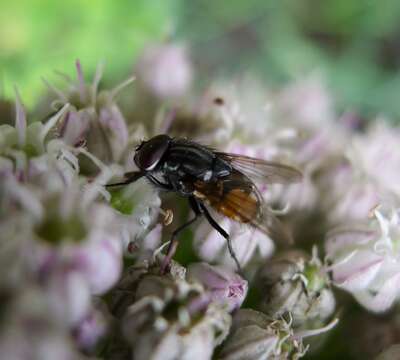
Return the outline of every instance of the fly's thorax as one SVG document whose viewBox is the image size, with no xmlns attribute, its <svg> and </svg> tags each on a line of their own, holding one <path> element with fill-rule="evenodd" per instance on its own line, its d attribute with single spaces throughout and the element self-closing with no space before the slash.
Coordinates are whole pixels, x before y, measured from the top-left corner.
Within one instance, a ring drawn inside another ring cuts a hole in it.
<svg viewBox="0 0 400 360">
<path fill-rule="evenodd" d="M 213 151 L 201 145 L 183 140 L 175 140 L 170 146 L 164 158 L 164 171 L 178 178 L 185 178 L 189 177 L 207 182 L 213 181 L 217 179 L 228 175 L 232 172 L 232 168 L 230 164 L 216 155 Z"/>
<path fill-rule="evenodd" d="M 233 169 L 231 165 L 229 163 L 222 159 L 217 156 L 215 156 L 213 163 L 213 168 L 212 166 L 214 176 L 215 178 L 219 178 L 227 176 L 231 174 Z"/>
<path fill-rule="evenodd" d="M 179 169 L 180 165 L 181 164 L 176 161 L 171 160 L 167 159 L 169 160 L 164 161 L 162 165 L 162 168 L 164 172 L 177 172 Z"/>
<path fill-rule="evenodd" d="M 166 161 L 170 164 L 168 167 L 172 169 L 175 164 L 179 164 L 179 171 L 186 175 L 192 176 L 196 178 L 201 178 L 208 170 L 212 171 L 212 167 L 215 156 L 213 152 L 205 147 L 201 146 L 201 145 L 189 142 L 178 141 L 170 147 Z"/>
</svg>

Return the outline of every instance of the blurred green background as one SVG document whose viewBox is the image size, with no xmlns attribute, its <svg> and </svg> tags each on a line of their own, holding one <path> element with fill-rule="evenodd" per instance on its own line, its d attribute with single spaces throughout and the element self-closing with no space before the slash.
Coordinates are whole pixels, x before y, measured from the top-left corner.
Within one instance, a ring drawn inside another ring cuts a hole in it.
<svg viewBox="0 0 400 360">
<path fill-rule="evenodd" d="M 268 84 L 275 87 L 315 72 L 322 76 L 334 95 L 338 110 L 355 110 L 368 117 L 384 112 L 396 121 L 400 116 L 400 72 L 400 0 L 302 0 L 284 1 L 250 0 L 246 1 L 170 0 L 72 0 L 63 2 L 51 0 L 0 0 L 0 78 L 5 96 L 12 97 L 12 85 L 17 83 L 26 104 L 32 106 L 45 91 L 41 76 L 53 81 L 55 69 L 73 75 L 75 58 L 80 58 L 86 74 L 90 74 L 99 60 L 106 61 L 105 80 L 116 84 L 131 71 L 137 54 L 146 43 L 169 40 L 183 41 L 191 48 L 193 57 L 204 82 L 211 82 L 214 77 L 237 72 L 251 72 L 263 77 Z"/>
</svg>

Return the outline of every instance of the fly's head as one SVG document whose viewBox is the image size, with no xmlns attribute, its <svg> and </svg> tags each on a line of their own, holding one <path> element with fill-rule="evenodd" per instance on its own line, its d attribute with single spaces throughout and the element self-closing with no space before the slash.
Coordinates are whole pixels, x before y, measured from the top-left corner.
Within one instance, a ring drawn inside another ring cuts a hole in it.
<svg viewBox="0 0 400 360">
<path fill-rule="evenodd" d="M 141 143 L 136 149 L 134 157 L 134 161 L 140 170 L 145 171 L 151 171 L 155 169 L 166 152 L 172 139 L 167 135 L 157 135 L 149 140 L 141 142 Z"/>
</svg>

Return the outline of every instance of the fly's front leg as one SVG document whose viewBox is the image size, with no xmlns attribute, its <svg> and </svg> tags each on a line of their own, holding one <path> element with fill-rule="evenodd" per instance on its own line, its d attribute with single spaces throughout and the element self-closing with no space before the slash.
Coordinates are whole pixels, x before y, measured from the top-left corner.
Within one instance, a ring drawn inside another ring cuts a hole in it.
<svg viewBox="0 0 400 360">
<path fill-rule="evenodd" d="M 228 249 L 231 256 L 235 262 L 238 270 L 239 275 L 243 275 L 243 271 L 232 246 L 232 243 L 229 235 L 212 217 L 205 206 L 201 202 L 200 207 L 202 212 L 208 221 L 210 225 L 222 235 L 227 241 Z"/>
<path fill-rule="evenodd" d="M 145 175 L 143 172 L 139 171 L 137 172 L 129 172 L 124 174 L 124 176 L 125 180 L 121 182 L 109 184 L 106 184 L 105 187 L 112 187 L 124 185 L 127 185 L 136 181 Z"/>
<path fill-rule="evenodd" d="M 195 215 L 194 217 L 182 225 L 177 228 L 172 234 L 170 242 L 167 249 L 167 253 L 162 263 L 161 268 L 161 274 L 165 273 L 171 261 L 171 260 L 175 253 L 178 245 L 178 235 L 185 229 L 194 223 L 202 214 L 200 207 L 197 200 L 193 197 L 189 197 L 189 203 Z"/>
</svg>

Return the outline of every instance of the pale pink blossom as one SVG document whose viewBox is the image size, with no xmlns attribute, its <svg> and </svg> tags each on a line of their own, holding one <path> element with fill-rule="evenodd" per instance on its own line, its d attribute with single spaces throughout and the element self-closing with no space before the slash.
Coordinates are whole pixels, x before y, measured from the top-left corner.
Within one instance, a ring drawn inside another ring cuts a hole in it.
<svg viewBox="0 0 400 360">
<path fill-rule="evenodd" d="M 0 349 L 2 358 L 10 360 L 41 359 L 44 360 L 61 359 L 59 360 L 81 359 L 81 355 L 78 354 L 69 335 L 67 326 L 49 311 L 47 294 L 32 284 L 27 285 L 23 288 L 19 289 L 17 293 L 13 293 L 2 305 L 6 310 L 3 315 L 3 325 L 0 332 Z"/>
<path fill-rule="evenodd" d="M 185 95 L 191 85 L 193 74 L 192 66 L 189 58 L 187 49 L 183 46 L 178 44 L 170 44 L 154 44 L 146 47 L 140 55 L 136 65 L 135 71 L 138 81 L 145 91 L 158 98 L 165 99 L 177 97 Z"/>
<path fill-rule="evenodd" d="M 248 283 L 241 276 L 222 266 L 213 266 L 206 263 L 195 263 L 189 265 L 187 275 L 188 279 L 200 282 L 211 295 L 212 300 L 222 304 L 227 304 L 229 311 L 232 311 L 241 306 L 247 294 Z"/>
<path fill-rule="evenodd" d="M 288 117 L 296 118 L 303 123 L 311 126 L 317 128 L 321 127 L 321 123 L 332 121 L 335 116 L 333 109 L 333 104 L 332 99 L 325 85 L 319 76 L 313 75 L 304 79 L 300 79 L 293 84 L 283 89 L 276 100 L 280 111 L 282 111 Z"/>
<path fill-rule="evenodd" d="M 355 167 L 359 172 L 361 176 L 365 176 L 369 179 L 382 191 L 389 191 L 399 196 L 400 194 L 400 177 L 398 169 L 400 165 L 400 156 L 397 150 L 400 134 L 400 128 L 391 126 L 379 119 L 368 128 L 366 133 L 355 137 L 349 152 L 349 157 L 353 162 Z"/>
<path fill-rule="evenodd" d="M 395 150 L 400 132 L 397 128 L 390 127 L 382 122 L 378 122 L 368 128 L 367 133 L 359 133 L 354 136 L 339 161 L 331 162 L 330 166 L 325 165 L 326 169 L 322 176 L 318 179 L 320 190 L 324 195 L 322 205 L 327 214 L 330 224 L 337 225 L 344 225 L 356 222 L 368 222 L 368 217 L 371 211 L 378 205 L 384 203 L 395 207 L 399 192 L 397 186 L 399 179 L 396 170 L 400 163 L 400 159 Z"/>
<path fill-rule="evenodd" d="M 64 323 L 71 327 L 75 326 L 83 320 L 90 308 L 90 291 L 85 278 L 80 272 L 73 269 L 70 269 L 66 266 L 60 266 L 56 269 L 52 269 L 47 275 L 45 288 L 48 307 L 51 315 L 58 319 L 59 323 Z"/>
<path fill-rule="evenodd" d="M 99 298 L 95 298 L 93 301 L 92 307 L 80 323 L 73 329 L 72 333 L 75 340 L 79 348 L 87 353 L 92 353 L 94 350 L 100 339 L 104 337 L 108 329 L 110 318 L 110 314 L 108 313 L 106 304 L 102 302 Z"/>
<path fill-rule="evenodd" d="M 113 286 L 118 280 L 120 276 L 122 268 L 122 249 L 120 237 L 104 234 L 96 234 L 95 232 L 92 234 L 93 240 L 90 240 L 87 246 L 77 250 L 74 256 L 76 259 L 76 267 L 81 271 L 88 283 L 92 294 L 103 294 Z"/>
<path fill-rule="evenodd" d="M 337 323 L 339 319 L 335 319 L 326 326 L 318 329 L 307 329 L 299 330 L 293 329 L 291 322 L 288 322 L 283 319 L 275 320 L 260 312 L 250 309 L 240 309 L 234 315 L 230 335 L 227 340 L 223 343 L 219 358 L 226 360 L 267 359 L 298 359 L 304 356 L 307 351 L 308 347 L 303 345 L 303 339 L 307 337 L 314 336 L 331 330 Z"/>
<path fill-rule="evenodd" d="M 171 272 L 168 276 L 160 276 L 155 267 L 148 272 L 132 278 L 133 282 L 127 290 L 132 289 L 134 302 L 126 310 L 122 322 L 122 332 L 126 341 L 130 346 L 135 358 L 139 360 L 152 359 L 211 359 L 215 346 L 219 345 L 227 335 L 231 320 L 226 308 L 212 301 L 199 283 L 189 282 Z"/>
<path fill-rule="evenodd" d="M 144 180 L 139 180 L 136 182 L 128 185 L 114 192 L 111 189 L 111 203 L 116 211 L 116 220 L 122 239 L 122 244 L 124 255 L 128 257 L 139 261 L 151 258 L 155 250 L 161 245 L 162 227 L 158 222 L 160 211 L 161 200 L 158 191 Z"/>
<path fill-rule="evenodd" d="M 351 228 L 333 231 L 328 235 L 325 246 L 327 259 L 331 262 L 330 267 L 334 284 L 353 294 L 357 301 L 367 309 L 376 312 L 382 312 L 389 309 L 400 296 L 400 258 L 398 242 L 400 226 L 398 210 L 393 210 L 387 215 L 375 209 L 375 220 L 371 220 L 370 228 Z"/>
<path fill-rule="evenodd" d="M 241 266 L 245 267 L 256 253 L 261 258 L 266 258 L 270 256 L 274 250 L 274 245 L 271 239 L 266 235 L 260 231 L 242 224 L 236 223 L 227 218 L 223 218 L 219 223 L 225 231 L 229 234 L 233 249 L 238 260 Z M 208 222 L 204 220 L 196 229 L 194 234 L 195 244 L 199 256 L 204 260 L 208 262 L 215 262 L 219 264 L 224 265 L 232 269 L 236 269 L 236 265 L 229 252 L 226 239 L 210 226 Z"/>
<path fill-rule="evenodd" d="M 128 145 L 128 129 L 124 118 L 115 100 L 120 91 L 130 83 L 133 79 L 129 79 L 109 91 L 101 90 L 98 88 L 103 72 L 102 63 L 98 66 L 92 83 L 86 83 L 84 77 L 81 65 L 79 61 L 76 62 L 77 76 L 77 81 L 73 81 L 68 78 L 70 88 L 65 92 L 57 89 L 51 85 L 47 84 L 57 97 L 57 103 L 62 104 L 69 104 L 69 110 L 57 125 L 57 137 L 61 138 L 67 145 L 86 148 L 89 152 L 100 160 L 107 164 L 122 161 Z M 80 159 L 82 170 L 91 173 L 94 169 L 91 164 Z"/>
</svg>

